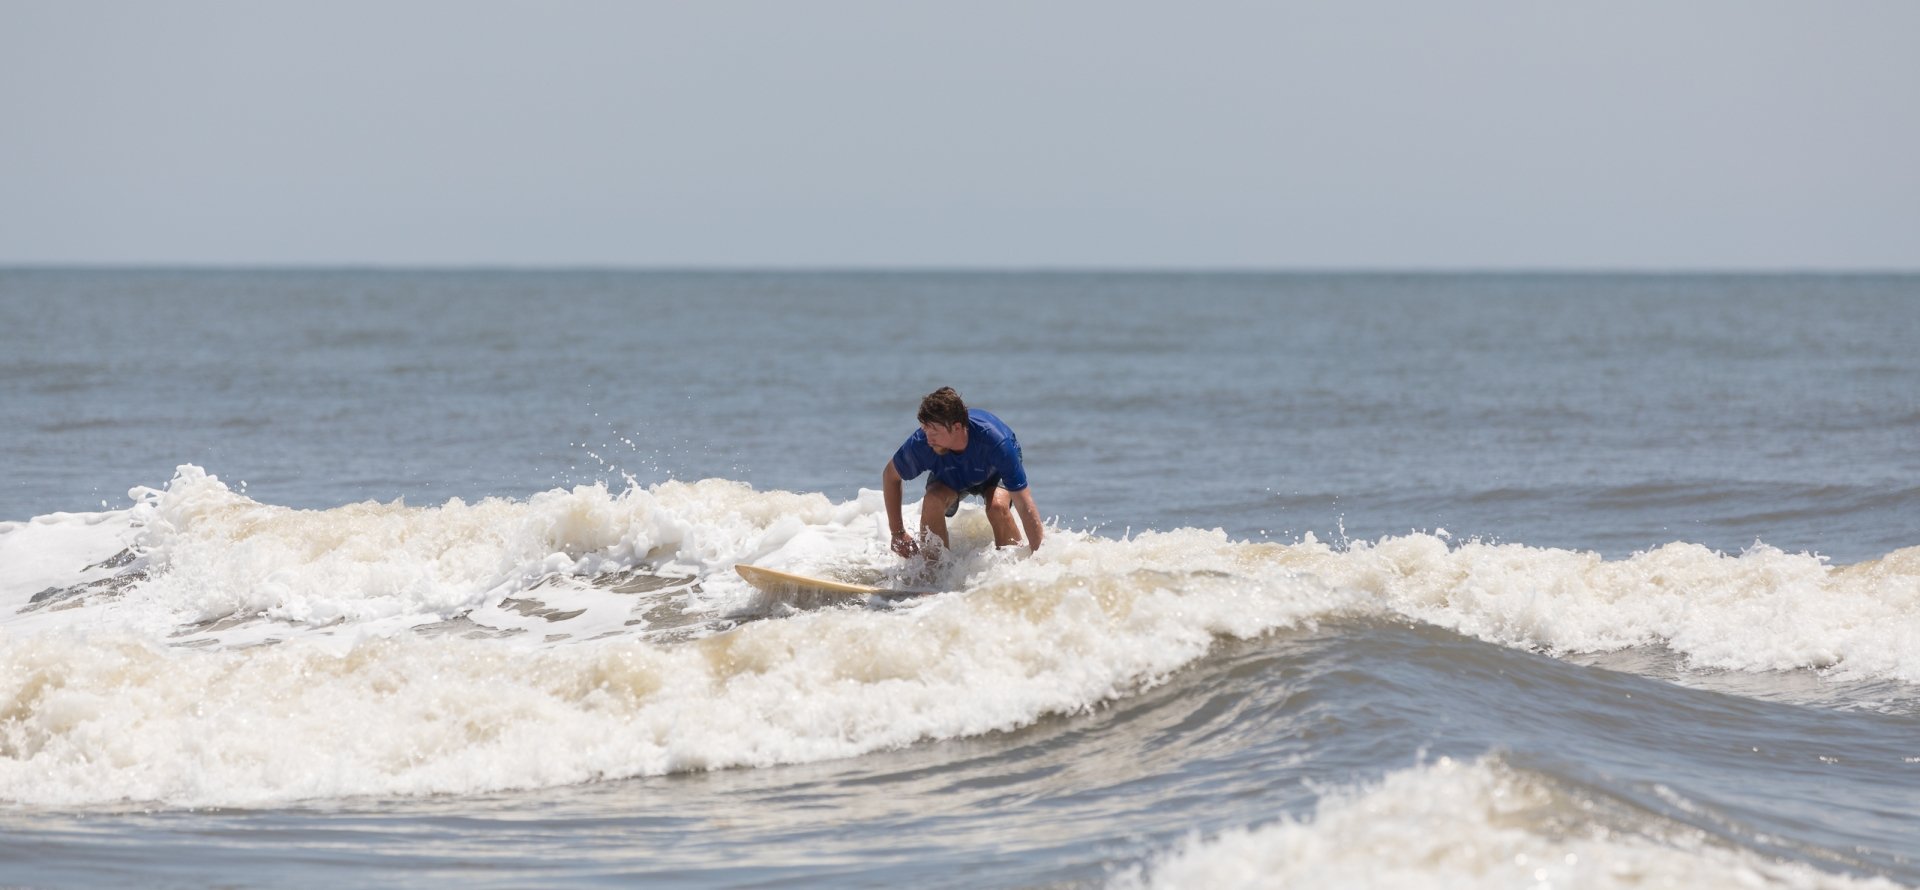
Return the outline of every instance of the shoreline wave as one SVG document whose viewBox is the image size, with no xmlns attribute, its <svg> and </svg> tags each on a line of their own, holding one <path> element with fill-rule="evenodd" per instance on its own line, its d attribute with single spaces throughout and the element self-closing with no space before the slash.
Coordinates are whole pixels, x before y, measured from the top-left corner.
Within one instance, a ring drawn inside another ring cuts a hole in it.
<svg viewBox="0 0 1920 890">
<path fill-rule="evenodd" d="M 164 490 L 143 490 L 130 511 L 54 515 L 0 528 L 0 800 L 53 807 L 145 800 L 170 805 L 258 805 L 320 797 L 468 793 L 697 770 L 812 761 L 1010 729 L 1136 694 L 1202 658 L 1222 639 L 1247 639 L 1336 618 L 1427 622 L 1485 642 L 1562 657 L 1664 647 L 1691 670 L 1794 671 L 1829 679 L 1920 684 L 1920 547 L 1844 568 L 1759 545 L 1735 556 L 1680 543 L 1612 562 L 1590 553 L 1409 535 L 1346 545 L 1232 541 L 1220 530 L 1179 529 L 1111 539 L 1062 530 L 1035 556 L 993 551 L 983 515 L 972 509 L 955 521 L 956 547 L 930 580 L 950 593 L 899 606 L 772 601 L 731 576 L 737 561 L 872 580 L 902 571 L 885 549 L 877 492 L 843 502 L 717 480 L 610 491 L 601 485 L 430 507 L 367 503 L 307 512 L 253 502 L 196 468 L 186 466 Z"/>
</svg>

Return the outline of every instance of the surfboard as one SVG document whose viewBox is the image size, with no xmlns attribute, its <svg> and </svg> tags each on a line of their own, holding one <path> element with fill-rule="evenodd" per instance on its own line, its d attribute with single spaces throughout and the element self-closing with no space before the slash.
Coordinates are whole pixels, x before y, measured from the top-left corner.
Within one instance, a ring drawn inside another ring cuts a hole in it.
<svg viewBox="0 0 1920 890">
<path fill-rule="evenodd" d="M 931 591 L 917 591 L 897 590 L 810 577 L 747 564 L 737 564 L 735 568 L 739 575 L 750 584 L 758 589 L 772 593 L 786 593 L 795 591 L 863 596 L 874 595 L 890 598 L 895 598 L 922 595 Z"/>
</svg>

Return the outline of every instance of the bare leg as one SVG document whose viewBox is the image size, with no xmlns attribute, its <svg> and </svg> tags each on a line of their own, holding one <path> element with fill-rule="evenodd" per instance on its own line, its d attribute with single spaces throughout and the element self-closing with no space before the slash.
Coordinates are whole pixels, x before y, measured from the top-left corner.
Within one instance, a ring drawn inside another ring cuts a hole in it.
<svg viewBox="0 0 1920 890">
<path fill-rule="evenodd" d="M 994 534 L 996 548 L 1011 546 L 1019 543 L 1021 539 L 1011 507 L 1011 493 L 996 486 L 988 500 L 986 513 Z"/>
<path fill-rule="evenodd" d="M 961 495 L 949 486 L 936 481 L 929 484 L 922 505 L 920 526 L 922 541 L 930 540 L 929 533 L 938 537 L 944 546 L 951 546 L 946 523 L 946 509 Z"/>
</svg>

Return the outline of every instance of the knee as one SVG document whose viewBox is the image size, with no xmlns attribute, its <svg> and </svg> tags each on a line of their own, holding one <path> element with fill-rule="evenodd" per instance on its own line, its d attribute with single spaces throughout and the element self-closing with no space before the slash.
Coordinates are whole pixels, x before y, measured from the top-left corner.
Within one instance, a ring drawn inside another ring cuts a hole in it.
<svg viewBox="0 0 1920 890">
<path fill-rule="evenodd" d="M 986 511 L 990 520 L 995 521 L 1010 519 L 1012 515 L 1011 505 L 1007 502 L 997 499 L 989 501 L 986 507 Z"/>
<path fill-rule="evenodd" d="M 950 487 L 942 483 L 934 482 L 928 485 L 923 502 L 932 507 L 937 507 L 943 510 L 958 497 L 958 493 Z"/>
</svg>

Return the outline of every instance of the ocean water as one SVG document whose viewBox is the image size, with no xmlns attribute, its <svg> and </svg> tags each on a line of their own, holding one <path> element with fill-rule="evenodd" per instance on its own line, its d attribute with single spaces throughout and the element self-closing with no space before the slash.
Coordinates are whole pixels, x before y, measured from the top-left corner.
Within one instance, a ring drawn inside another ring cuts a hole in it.
<svg viewBox="0 0 1920 890">
<path fill-rule="evenodd" d="M 1920 886 L 1920 278 L 1915 276 L 1754 276 L 0 270 L 0 885 L 9 886 L 258 886 L 1625 887 Z M 1017 430 L 1049 535 L 1039 551 L 996 550 L 976 500 L 955 519 L 954 549 L 933 567 L 889 554 L 877 478 L 925 392 L 946 384 Z M 897 601 L 759 594 L 736 578 L 739 562 L 938 593 Z"/>
</svg>

